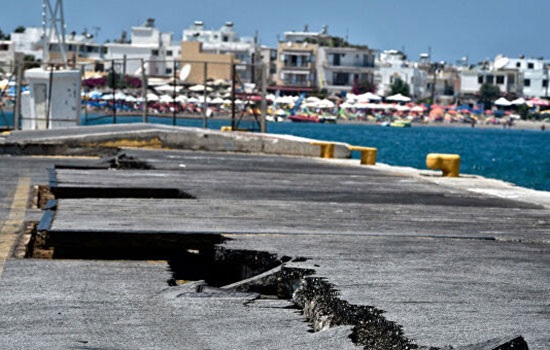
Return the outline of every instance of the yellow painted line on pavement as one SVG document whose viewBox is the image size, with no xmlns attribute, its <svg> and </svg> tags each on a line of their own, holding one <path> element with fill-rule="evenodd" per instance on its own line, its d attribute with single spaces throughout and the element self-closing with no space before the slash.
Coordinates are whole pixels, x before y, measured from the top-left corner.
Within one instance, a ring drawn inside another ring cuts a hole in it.
<svg viewBox="0 0 550 350">
<path fill-rule="evenodd" d="M 30 183 L 30 177 L 23 177 L 19 179 L 17 186 L 10 208 L 9 214 L 7 219 L 2 225 L 0 229 L 0 278 L 3 272 L 5 263 L 10 254 L 13 245 L 23 225 L 27 204 L 29 199 Z"/>
</svg>

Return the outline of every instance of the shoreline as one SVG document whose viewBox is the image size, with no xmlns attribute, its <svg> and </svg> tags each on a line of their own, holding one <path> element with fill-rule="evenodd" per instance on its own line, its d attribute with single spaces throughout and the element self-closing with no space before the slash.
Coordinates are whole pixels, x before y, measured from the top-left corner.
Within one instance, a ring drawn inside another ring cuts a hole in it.
<svg viewBox="0 0 550 350">
<path fill-rule="evenodd" d="M 430 127 L 453 128 L 475 128 L 486 129 L 509 130 L 540 130 L 544 125 L 544 129 L 550 130 L 550 123 L 542 121 L 535 121 L 515 120 L 511 127 L 505 124 L 492 124 L 478 123 L 473 127 L 467 123 L 430 122 L 426 123 L 416 122 L 411 123 L 412 127 Z M 378 125 L 376 122 L 351 120 L 338 120 L 338 124 Z"/>
<path fill-rule="evenodd" d="M 514 120 L 512 125 L 510 126 L 506 124 L 492 124 L 479 122 L 475 124 L 474 128 L 486 129 L 517 130 L 550 130 L 550 123 L 545 121 Z M 419 122 L 413 122 L 412 127 L 431 127 L 454 128 L 472 128 L 472 125 L 468 123 L 431 122 L 424 123 Z M 337 124 L 360 125 L 378 125 L 378 123 L 371 121 L 338 119 Z M 185 114 L 179 113 L 175 115 L 177 119 L 190 119 L 203 120 L 203 115 Z M 175 116 L 171 113 L 160 113 L 158 114 L 152 113 L 147 116 L 150 117 L 165 118 L 169 119 Z M 139 117 L 143 115 L 140 113 L 126 112 L 117 113 L 117 117 Z M 206 119 L 210 120 L 231 121 L 231 116 L 213 116 Z M 113 116 L 109 113 L 96 113 L 99 111 L 94 111 L 89 114 L 98 115 L 106 117 Z M 284 121 L 288 123 L 292 121 Z M 269 124 L 274 122 L 268 122 Z"/>
</svg>

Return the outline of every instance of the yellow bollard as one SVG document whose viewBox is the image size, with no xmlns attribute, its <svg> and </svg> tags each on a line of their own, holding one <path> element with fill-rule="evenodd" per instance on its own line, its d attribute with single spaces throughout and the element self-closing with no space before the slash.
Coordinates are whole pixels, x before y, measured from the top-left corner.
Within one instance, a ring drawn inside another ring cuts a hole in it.
<svg viewBox="0 0 550 350">
<path fill-rule="evenodd" d="M 334 143 L 326 142 L 317 141 L 309 143 L 312 145 L 319 146 L 320 146 L 320 157 L 323 158 L 334 158 L 334 147 L 335 147 Z"/>
<path fill-rule="evenodd" d="M 232 127 L 230 126 L 222 126 L 221 129 L 222 132 L 232 131 Z"/>
<path fill-rule="evenodd" d="M 376 163 L 377 152 L 377 148 L 370 147 L 354 146 L 349 146 L 350 151 L 360 151 L 361 153 L 361 159 L 360 164 L 367 165 L 375 165 Z"/>
<path fill-rule="evenodd" d="M 442 175 L 446 177 L 459 177 L 460 161 L 460 156 L 456 154 L 442 154 L 432 153 L 427 155 L 426 164 L 429 169 L 436 170 L 442 170 Z"/>
</svg>

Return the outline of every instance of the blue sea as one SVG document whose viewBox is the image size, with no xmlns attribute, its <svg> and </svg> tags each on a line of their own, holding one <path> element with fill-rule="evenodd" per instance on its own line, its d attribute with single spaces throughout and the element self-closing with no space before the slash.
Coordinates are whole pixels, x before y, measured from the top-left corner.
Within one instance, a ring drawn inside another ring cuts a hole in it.
<svg viewBox="0 0 550 350">
<path fill-rule="evenodd" d="M 544 131 L 539 130 L 495 129 L 446 127 L 442 126 L 401 128 L 383 127 L 375 125 L 347 124 L 286 123 L 268 123 L 268 133 L 285 134 L 329 141 L 345 142 L 353 145 L 374 147 L 378 149 L 377 162 L 420 169 L 427 169 L 425 162 L 427 153 L 452 153 L 461 155 L 461 164 L 460 173 L 465 174 L 474 174 L 506 181 L 520 186 L 539 190 L 550 191 L 550 130 Z M 96 115 L 90 115 L 82 120 L 83 125 L 109 124 L 113 122 L 113 117 L 100 117 Z M 203 127 L 203 119 L 177 119 L 177 125 L 182 126 Z M 208 122 L 208 128 L 219 130 L 223 126 L 229 126 L 231 121 L 211 119 Z M 117 123 L 130 123 L 142 122 L 141 117 L 117 116 Z M 172 118 L 153 117 L 148 117 L 148 122 L 155 123 L 172 124 Z M 241 122 L 241 127 L 254 127 L 251 122 Z M 4 122 L 0 117 L 0 127 Z"/>
</svg>

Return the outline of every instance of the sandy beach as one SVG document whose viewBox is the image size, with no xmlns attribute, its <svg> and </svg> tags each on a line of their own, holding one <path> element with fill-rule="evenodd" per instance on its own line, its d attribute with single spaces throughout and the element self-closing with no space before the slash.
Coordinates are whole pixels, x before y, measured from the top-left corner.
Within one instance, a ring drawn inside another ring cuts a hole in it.
<svg viewBox="0 0 550 350">
<path fill-rule="evenodd" d="M 543 121 L 514 120 L 513 124 L 509 126 L 505 124 L 495 124 L 479 122 L 474 126 L 475 128 L 496 129 L 503 129 L 532 130 L 550 131 L 550 123 Z M 471 128 L 473 125 L 466 123 L 431 122 L 424 123 L 418 122 L 413 122 L 412 127 L 454 127 Z M 338 124 L 352 124 L 375 125 L 378 124 L 372 121 L 354 120 L 345 120 L 339 119 Z"/>
</svg>

